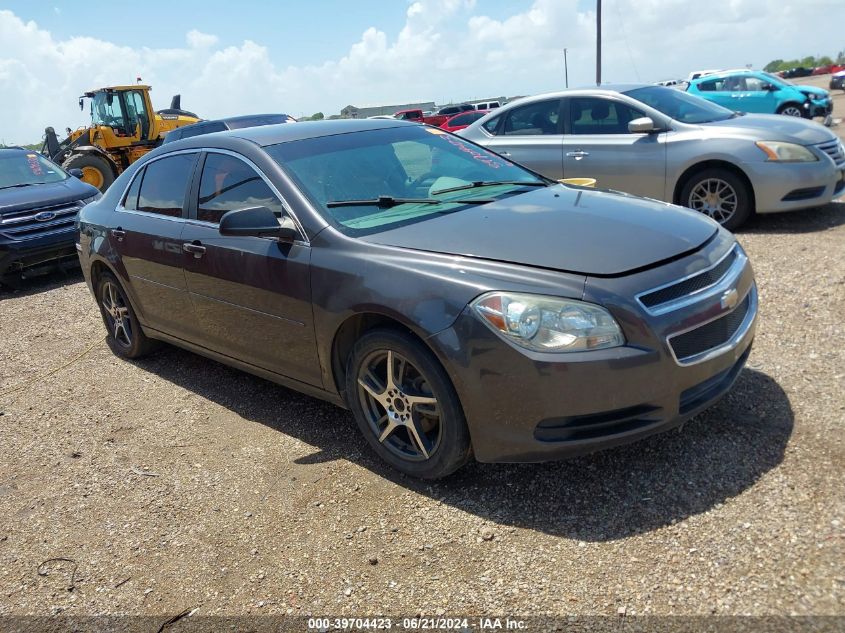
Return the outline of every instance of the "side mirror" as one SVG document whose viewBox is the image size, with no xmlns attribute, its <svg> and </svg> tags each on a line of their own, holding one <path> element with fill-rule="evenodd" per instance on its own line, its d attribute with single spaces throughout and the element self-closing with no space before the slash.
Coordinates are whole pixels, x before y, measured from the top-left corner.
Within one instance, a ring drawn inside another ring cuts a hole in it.
<svg viewBox="0 0 845 633">
<path fill-rule="evenodd" d="M 72 168 L 67 170 L 70 175 L 78 179 L 82 179 L 84 174 L 83 173 L 82 169 L 78 168 Z"/>
<path fill-rule="evenodd" d="M 774 92 L 779 90 L 779 89 L 776 85 L 772 84 L 765 84 L 764 86 L 764 90 L 770 92 Z"/>
<path fill-rule="evenodd" d="M 651 133 L 656 131 L 654 121 L 649 117 L 642 117 L 630 121 L 628 124 L 628 129 L 630 133 Z"/>
<path fill-rule="evenodd" d="M 221 235 L 234 236 L 274 237 L 284 241 L 290 242 L 300 236 L 293 219 L 286 215 L 279 219 L 268 207 L 252 207 L 228 212 L 221 217 L 218 231 Z"/>
</svg>

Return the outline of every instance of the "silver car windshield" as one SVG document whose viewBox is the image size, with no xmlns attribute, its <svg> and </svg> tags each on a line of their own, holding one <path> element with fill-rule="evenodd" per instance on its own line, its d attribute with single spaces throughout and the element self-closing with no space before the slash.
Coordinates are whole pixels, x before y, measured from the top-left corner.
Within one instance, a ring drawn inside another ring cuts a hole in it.
<svg viewBox="0 0 845 633">
<path fill-rule="evenodd" d="M 381 231 L 455 212 L 502 197 L 520 194 L 535 187 L 548 185 L 548 181 L 480 147 L 440 129 L 427 126 L 414 125 L 310 138 L 271 146 L 264 148 L 276 162 L 285 169 L 328 221 L 347 234 L 360 235 Z"/>
<path fill-rule="evenodd" d="M 725 120 L 736 116 L 735 112 L 701 98 L 676 89 L 657 86 L 649 86 L 626 91 L 624 94 L 653 108 L 675 120 L 684 123 L 697 124 Z"/>
</svg>

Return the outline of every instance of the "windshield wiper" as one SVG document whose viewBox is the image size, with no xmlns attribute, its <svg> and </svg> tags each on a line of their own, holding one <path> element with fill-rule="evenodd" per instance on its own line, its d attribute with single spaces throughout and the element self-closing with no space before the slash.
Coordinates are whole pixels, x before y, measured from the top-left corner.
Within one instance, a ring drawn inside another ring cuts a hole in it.
<svg viewBox="0 0 845 633">
<path fill-rule="evenodd" d="M 476 181 L 469 184 L 431 191 L 431 195 L 433 195 L 464 190 L 485 186 L 506 185 L 539 186 L 548 186 L 548 183 L 541 181 Z"/>
<path fill-rule="evenodd" d="M 36 184 L 46 184 L 44 183 L 20 183 L 16 184 L 10 185 L 0 187 L 0 189 L 17 188 L 32 186 Z"/>
<path fill-rule="evenodd" d="M 451 200 L 445 201 L 432 198 L 422 198 L 418 199 L 410 198 L 397 198 L 390 196 L 378 196 L 377 198 L 371 199 L 330 201 L 326 203 L 326 207 L 331 208 L 349 206 L 376 206 L 380 208 L 389 208 L 400 205 L 407 204 L 487 204 L 495 201 L 492 199 L 479 199 Z"/>
</svg>

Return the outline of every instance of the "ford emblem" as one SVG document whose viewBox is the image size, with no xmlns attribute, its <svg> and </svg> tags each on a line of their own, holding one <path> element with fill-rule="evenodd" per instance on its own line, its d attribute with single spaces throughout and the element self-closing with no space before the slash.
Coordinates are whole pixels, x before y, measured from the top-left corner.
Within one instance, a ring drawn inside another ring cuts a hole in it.
<svg viewBox="0 0 845 633">
<path fill-rule="evenodd" d="M 34 217 L 35 221 L 44 222 L 54 219 L 56 217 L 56 213 L 52 211 L 44 211 L 37 213 Z"/>
</svg>

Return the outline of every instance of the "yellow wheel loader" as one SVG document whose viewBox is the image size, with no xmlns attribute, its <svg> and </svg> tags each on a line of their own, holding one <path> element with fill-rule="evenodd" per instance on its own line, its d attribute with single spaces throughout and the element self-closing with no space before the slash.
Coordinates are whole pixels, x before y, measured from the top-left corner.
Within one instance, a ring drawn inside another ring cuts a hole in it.
<svg viewBox="0 0 845 633">
<path fill-rule="evenodd" d="M 42 153 L 66 169 L 77 168 L 83 172 L 82 180 L 104 192 L 122 171 L 139 158 L 161 144 L 164 136 L 169 130 L 201 121 L 194 113 L 180 110 L 180 95 L 174 96 L 169 109 L 153 112 L 149 93 L 151 87 L 144 85 L 129 85 L 108 87 L 85 93 L 79 100 L 80 109 L 84 109 L 85 98 L 90 100 L 91 126 L 71 131 L 68 127 L 67 138 L 59 142 L 53 127 L 46 127 Z"/>
</svg>

